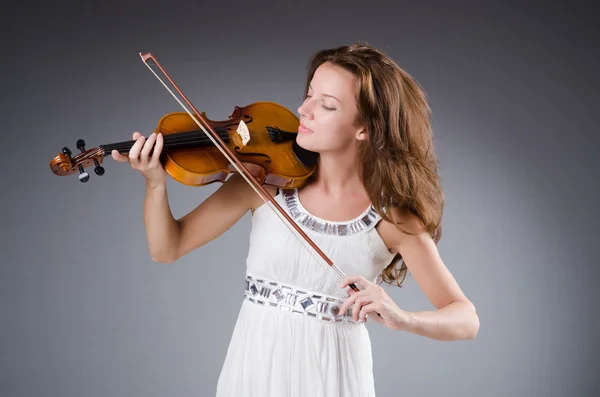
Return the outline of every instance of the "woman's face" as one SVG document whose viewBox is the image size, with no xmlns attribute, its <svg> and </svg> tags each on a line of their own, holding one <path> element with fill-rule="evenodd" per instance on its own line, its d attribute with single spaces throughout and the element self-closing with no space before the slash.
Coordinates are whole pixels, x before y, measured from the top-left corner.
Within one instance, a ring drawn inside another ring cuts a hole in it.
<svg viewBox="0 0 600 397">
<path fill-rule="evenodd" d="M 324 63 L 316 70 L 310 84 L 306 99 L 298 109 L 300 116 L 300 126 L 298 132 L 297 141 L 300 146 L 308 150 L 320 153 L 329 152 L 344 151 L 356 144 L 358 140 L 366 139 L 366 134 L 361 126 L 356 126 L 354 122 L 358 113 L 357 102 L 357 95 L 358 83 L 354 75 L 342 68 L 329 63 Z"/>
</svg>

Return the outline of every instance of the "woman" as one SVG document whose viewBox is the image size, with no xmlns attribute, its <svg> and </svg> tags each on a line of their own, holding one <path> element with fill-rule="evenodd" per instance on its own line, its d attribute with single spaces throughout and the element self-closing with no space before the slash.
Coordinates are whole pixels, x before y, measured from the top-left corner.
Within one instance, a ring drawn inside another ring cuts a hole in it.
<svg viewBox="0 0 600 397">
<path fill-rule="evenodd" d="M 147 140 L 137 132 L 133 136 L 137 141 L 127 156 L 113 152 L 113 159 L 128 162 L 146 177 L 145 220 L 150 252 L 154 260 L 170 263 L 221 235 L 248 211 L 253 211 L 245 294 L 217 387 L 217 396 L 375 396 L 370 339 L 364 323 L 368 318 L 394 330 L 405 331 L 440 340 L 461 340 L 475 338 L 480 324 L 474 306 L 465 296 L 441 259 L 436 246 L 441 234 L 441 221 L 444 197 L 440 185 L 430 123 L 430 109 L 418 84 L 387 55 L 369 45 L 357 44 L 317 52 L 310 61 L 304 101 L 298 110 L 300 117 L 297 142 L 304 149 L 318 153 L 318 169 L 304 187 L 297 189 L 266 188 L 332 261 L 349 277 L 344 280 L 330 267 L 317 261 L 301 242 L 238 174 L 234 174 L 213 194 L 187 215 L 176 221 L 171 214 L 166 193 L 166 174 L 159 161 L 164 138 L 153 134 Z M 381 282 L 401 286 L 408 270 L 435 307 L 435 311 L 409 312 L 402 310 L 380 286 Z M 349 283 L 355 283 L 361 291 L 349 289 Z"/>
</svg>

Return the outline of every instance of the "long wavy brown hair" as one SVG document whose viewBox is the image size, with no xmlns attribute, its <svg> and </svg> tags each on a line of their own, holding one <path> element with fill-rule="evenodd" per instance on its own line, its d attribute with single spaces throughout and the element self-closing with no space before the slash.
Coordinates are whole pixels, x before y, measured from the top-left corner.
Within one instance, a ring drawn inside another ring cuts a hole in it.
<svg viewBox="0 0 600 397">
<path fill-rule="evenodd" d="M 402 214 L 408 212 L 416 215 L 437 245 L 441 237 L 441 222 L 445 198 L 438 173 L 438 161 L 435 153 L 431 123 L 431 111 L 424 91 L 413 77 L 404 70 L 389 56 L 380 50 L 364 42 L 359 42 L 352 45 L 320 50 L 311 57 L 308 67 L 308 74 L 304 95 L 305 99 L 310 82 L 316 70 L 321 64 L 328 62 L 343 68 L 354 74 L 358 82 L 358 113 L 356 123 L 365 127 L 369 134 L 369 139 L 359 142 L 358 158 L 362 181 L 374 207 L 383 218 L 395 225 L 404 233 L 413 234 L 401 227 L 402 222 L 394 218 L 393 213 L 389 208 L 398 208 Z M 380 282 L 401 286 L 409 270 L 400 253 L 396 253 L 390 264 L 386 266 L 378 278 Z"/>
</svg>

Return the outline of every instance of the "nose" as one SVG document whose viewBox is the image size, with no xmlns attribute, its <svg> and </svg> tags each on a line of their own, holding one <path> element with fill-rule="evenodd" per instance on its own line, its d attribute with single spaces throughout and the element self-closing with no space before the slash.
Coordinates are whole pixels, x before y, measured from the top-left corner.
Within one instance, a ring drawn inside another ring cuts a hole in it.
<svg viewBox="0 0 600 397">
<path fill-rule="evenodd" d="M 302 118 L 313 119 L 313 107 L 310 98 L 306 98 L 302 105 L 298 108 L 298 112 Z"/>
</svg>

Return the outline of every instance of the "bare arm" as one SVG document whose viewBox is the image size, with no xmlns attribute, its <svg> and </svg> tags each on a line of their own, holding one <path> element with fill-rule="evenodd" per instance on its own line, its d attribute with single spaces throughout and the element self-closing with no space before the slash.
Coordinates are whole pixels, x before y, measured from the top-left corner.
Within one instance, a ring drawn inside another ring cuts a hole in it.
<svg viewBox="0 0 600 397">
<path fill-rule="evenodd" d="M 171 263 L 197 248 L 213 240 L 221 235 L 236 223 L 249 210 L 259 197 L 239 174 L 232 174 L 221 187 L 189 213 L 177 220 L 172 216 L 167 197 L 166 185 L 160 185 L 156 187 L 147 186 L 147 191 L 144 211 L 146 230 L 150 253 L 153 259 L 158 262 Z"/>
<path fill-rule="evenodd" d="M 410 312 L 401 309 L 380 285 L 359 275 L 347 277 L 339 287 L 343 288 L 352 283 L 357 283 L 365 289 L 356 292 L 348 288 L 349 297 L 340 308 L 341 314 L 353 305 L 352 314 L 355 321 L 365 321 L 368 314 L 377 313 L 369 318 L 394 330 L 401 330 L 438 340 L 448 341 L 474 339 L 479 331 L 479 319 L 474 305 L 465 295 L 441 258 L 435 243 L 418 218 L 410 213 L 403 213 L 392 207 L 391 214 L 395 213 L 394 220 L 401 219 L 408 222 L 402 226 L 417 233 L 413 236 L 402 232 L 393 223 L 383 220 L 377 225 L 377 230 L 391 251 L 401 253 L 406 265 L 421 289 L 437 310 Z"/>
<path fill-rule="evenodd" d="M 241 175 L 234 173 L 222 186 L 192 211 L 178 220 L 179 230 L 178 239 L 172 244 L 173 250 L 169 253 L 168 258 L 173 261 L 185 255 L 191 251 L 219 237 L 245 215 L 248 210 L 257 206 L 263 201 Z M 268 193 L 273 194 L 270 187 Z"/>
<path fill-rule="evenodd" d="M 154 261 L 163 262 L 172 262 L 176 252 L 176 247 L 180 238 L 181 230 L 179 223 L 173 217 L 168 201 L 168 197 L 166 183 L 154 185 L 146 181 L 146 193 L 144 203 L 144 220 L 149 250 L 151 256 Z"/>
</svg>

